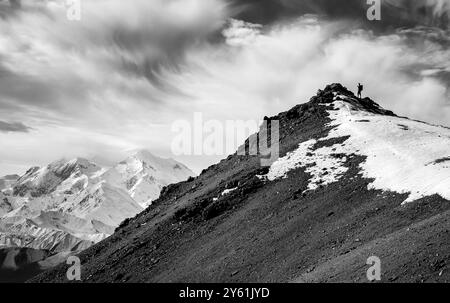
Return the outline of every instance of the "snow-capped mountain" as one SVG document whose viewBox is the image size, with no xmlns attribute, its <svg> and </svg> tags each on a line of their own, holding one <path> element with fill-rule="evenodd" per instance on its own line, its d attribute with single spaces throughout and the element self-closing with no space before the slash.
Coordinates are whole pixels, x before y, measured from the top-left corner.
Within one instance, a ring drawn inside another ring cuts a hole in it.
<svg viewBox="0 0 450 303">
<path fill-rule="evenodd" d="M 140 151 L 111 168 L 104 168 L 86 159 L 59 160 L 41 168 L 37 167 L 30 168 L 24 175 L 7 184 L 0 193 L 0 247 L 25 247 L 46 250 L 52 252 L 80 251 L 112 234 L 114 230 L 123 220 L 134 216 L 143 210 L 153 199 L 157 198 L 162 187 L 171 183 L 187 179 L 193 173 L 182 164 L 171 159 L 164 159 L 157 157 L 146 151 Z"/>
<path fill-rule="evenodd" d="M 331 84 L 310 100 L 266 120 L 279 122 L 279 158 L 269 166 L 261 166 L 261 159 L 267 155 L 243 155 L 236 153 L 203 171 L 198 177 L 166 187 L 156 202 L 134 218 L 124 221 L 109 238 L 80 253 L 83 264 L 84 281 L 107 282 L 315 282 L 367 282 L 367 258 L 374 255 L 382 261 L 382 281 L 450 281 L 450 272 L 446 268 L 450 255 L 449 242 L 450 200 L 450 129 L 404 118 L 384 109 L 369 98 L 360 99 L 340 84 Z M 38 276 L 35 281 L 65 281 L 65 270 L 55 269 Z M 252 141 L 248 140 L 239 150 L 247 150 Z"/>
<path fill-rule="evenodd" d="M 162 188 L 172 183 L 186 180 L 195 174 L 191 170 L 181 163 L 171 159 L 164 159 L 156 156 L 145 150 L 140 150 L 104 173 L 101 177 L 108 183 L 126 190 L 134 200 L 140 204 L 144 208 L 151 204 L 152 201 L 158 198 Z"/>
</svg>

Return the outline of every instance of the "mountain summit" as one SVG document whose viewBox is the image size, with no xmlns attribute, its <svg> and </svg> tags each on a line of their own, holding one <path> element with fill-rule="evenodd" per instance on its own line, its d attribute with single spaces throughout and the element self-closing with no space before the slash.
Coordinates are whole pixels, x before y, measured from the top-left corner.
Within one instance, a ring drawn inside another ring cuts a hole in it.
<svg viewBox="0 0 450 303">
<path fill-rule="evenodd" d="M 156 156 L 147 150 L 139 150 L 107 171 L 101 176 L 109 183 L 126 190 L 134 200 L 144 208 L 151 204 L 153 200 L 157 199 L 163 187 L 172 183 L 176 183 L 182 180 L 186 180 L 195 174 L 183 164 L 172 159 L 164 159 Z"/>
<path fill-rule="evenodd" d="M 380 106 L 369 98 L 360 99 L 340 84 L 331 84 L 308 101 L 266 120 L 279 120 L 280 158 L 267 167 L 261 167 L 260 156 L 232 155 L 203 171 L 198 177 L 164 187 L 160 197 L 133 219 L 125 220 L 110 237 L 79 254 L 83 266 L 82 280 L 100 282 L 337 282 L 347 281 L 366 282 L 367 259 L 376 255 L 382 262 L 382 281 L 449 281 L 450 273 L 445 268 L 450 255 L 448 236 L 450 213 L 450 129 L 400 117 Z M 62 265 L 39 276 L 34 281 L 65 281 L 66 265 Z"/>
</svg>

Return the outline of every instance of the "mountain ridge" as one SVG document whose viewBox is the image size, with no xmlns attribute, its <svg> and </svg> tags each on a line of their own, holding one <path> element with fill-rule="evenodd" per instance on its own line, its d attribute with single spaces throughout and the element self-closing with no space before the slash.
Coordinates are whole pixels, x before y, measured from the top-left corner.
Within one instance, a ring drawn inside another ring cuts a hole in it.
<svg viewBox="0 0 450 303">
<path fill-rule="evenodd" d="M 83 265 L 82 281 L 91 282 L 286 282 L 290 281 L 317 282 L 366 282 L 366 259 L 372 255 L 378 256 L 383 262 L 383 281 L 446 281 L 450 278 L 446 262 L 449 258 L 448 240 L 450 208 L 444 175 L 450 177 L 450 168 L 445 160 L 447 132 L 444 128 L 425 128 L 382 108 L 367 97 L 360 100 L 340 84 L 333 84 L 320 91 L 307 102 L 264 120 L 280 120 L 280 158 L 269 167 L 261 167 L 259 155 L 241 155 L 236 153 L 209 167 L 195 178 L 164 187 L 160 196 L 152 205 L 136 216 L 122 222 L 113 235 L 79 254 Z M 433 153 L 429 153 L 440 165 L 425 165 L 427 158 L 420 155 L 421 145 L 414 145 L 419 152 L 410 155 L 423 172 L 438 171 L 441 181 L 435 187 L 417 192 L 407 191 L 410 187 L 419 184 L 412 168 L 405 173 L 403 161 L 409 157 L 407 147 L 418 133 L 417 142 L 424 142 L 425 149 L 433 146 Z M 65 281 L 65 266 L 61 265 L 31 280 L 35 282 Z M 399 174 L 390 175 L 386 170 L 373 169 L 382 166 L 384 159 L 398 159 L 399 163 L 388 167 Z"/>
</svg>

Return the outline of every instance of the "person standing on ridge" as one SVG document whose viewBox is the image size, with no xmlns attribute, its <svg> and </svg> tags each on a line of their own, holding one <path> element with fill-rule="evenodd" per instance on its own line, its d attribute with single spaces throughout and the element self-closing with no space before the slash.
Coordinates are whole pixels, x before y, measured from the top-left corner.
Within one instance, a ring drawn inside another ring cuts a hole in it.
<svg viewBox="0 0 450 303">
<path fill-rule="evenodd" d="M 359 99 L 363 98 L 361 96 L 363 88 L 363 84 L 362 86 L 361 83 L 358 83 L 358 97 Z"/>
</svg>

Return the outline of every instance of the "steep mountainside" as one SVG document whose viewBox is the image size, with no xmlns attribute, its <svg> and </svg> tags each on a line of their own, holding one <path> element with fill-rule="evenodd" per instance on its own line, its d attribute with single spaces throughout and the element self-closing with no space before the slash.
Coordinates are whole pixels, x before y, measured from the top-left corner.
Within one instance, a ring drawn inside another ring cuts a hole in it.
<svg viewBox="0 0 450 303">
<path fill-rule="evenodd" d="M 269 167 L 261 167 L 260 156 L 243 156 L 234 154 L 205 170 L 197 178 L 165 187 L 159 199 L 135 217 L 124 221 L 113 235 L 81 253 L 83 282 L 304 282 L 319 281 L 326 282 L 349 281 L 366 282 L 367 257 L 378 256 L 382 263 L 382 281 L 427 281 L 449 281 L 450 237 L 450 129 L 399 117 L 367 98 L 361 100 L 338 83 L 319 91 L 308 103 L 298 105 L 268 120 L 280 120 L 280 158 Z M 65 281 L 66 266 L 61 265 L 36 277 L 33 281 Z"/>
</svg>

